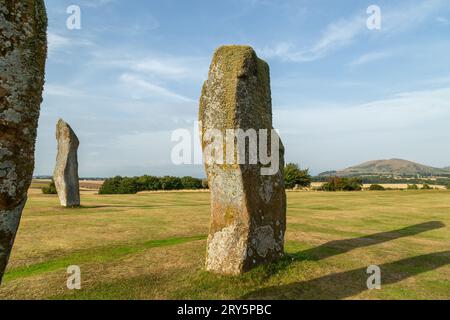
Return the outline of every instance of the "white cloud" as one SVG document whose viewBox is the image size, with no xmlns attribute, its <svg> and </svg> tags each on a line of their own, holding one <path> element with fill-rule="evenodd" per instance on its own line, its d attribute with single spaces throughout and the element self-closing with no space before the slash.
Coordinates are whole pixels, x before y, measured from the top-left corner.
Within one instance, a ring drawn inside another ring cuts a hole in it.
<svg viewBox="0 0 450 320">
<path fill-rule="evenodd" d="M 139 77 L 140 76 L 125 73 L 120 76 L 120 81 L 127 86 L 131 90 L 131 94 L 136 98 L 140 98 L 142 95 L 146 95 L 151 94 L 176 100 L 184 102 L 196 102 L 192 99 L 176 93 L 168 89 L 163 87 L 149 82 Z M 140 90 L 139 89 L 144 89 L 145 91 Z"/>
<path fill-rule="evenodd" d="M 132 70 L 145 73 L 150 73 L 170 78 L 187 78 L 192 74 L 192 70 L 187 69 L 187 68 L 176 61 L 172 59 L 164 59 L 158 58 L 152 57 L 154 58 L 145 58 L 142 60 L 130 60 L 127 62 Z"/>
<path fill-rule="evenodd" d="M 348 64 L 351 67 L 355 67 L 370 63 L 388 58 L 392 56 L 392 52 L 371 52 L 373 53 L 368 53 L 361 56 L 356 59 Z"/>
<path fill-rule="evenodd" d="M 57 52 L 63 50 L 74 47 L 81 46 L 90 46 L 94 44 L 87 39 L 71 38 L 49 31 L 47 36 L 48 46 L 49 55 L 51 56 Z"/>
<path fill-rule="evenodd" d="M 194 80 L 204 80 L 207 74 L 209 62 L 209 58 L 202 57 L 178 56 L 157 54 L 150 52 L 142 52 L 128 48 L 128 51 L 121 48 L 110 48 L 107 50 L 98 47 L 95 51 L 91 51 L 92 59 L 87 62 L 91 68 L 103 68 L 111 70 L 125 70 L 130 73 L 136 73 L 146 77 L 152 77 L 160 81 L 162 79 L 173 81 L 185 81 L 189 79 Z"/>
<path fill-rule="evenodd" d="M 322 57 L 332 50 L 338 49 L 351 43 L 355 38 L 357 36 L 365 30 L 365 17 L 358 16 L 348 20 L 342 20 L 336 23 L 333 23 L 327 27 L 319 41 L 309 50 L 305 56 L 313 60 Z"/>
<path fill-rule="evenodd" d="M 287 161 L 301 162 L 303 166 L 311 167 L 315 173 L 332 169 L 344 168 L 366 160 L 389 158 L 404 158 L 438 167 L 448 166 L 450 162 L 450 149 L 445 147 L 450 138 L 450 133 L 447 129 L 447 125 L 450 120 L 450 87 L 440 89 L 399 93 L 391 97 L 358 105 L 336 105 L 312 107 L 298 109 L 274 109 L 274 126 L 279 129 L 285 145 L 287 154 Z"/>
<path fill-rule="evenodd" d="M 382 12 L 382 27 L 381 32 L 385 34 L 394 34 L 407 31 L 412 29 L 423 23 L 431 18 L 442 9 L 448 7 L 448 1 L 444 0 L 422 0 L 422 1 L 408 6 L 396 7 Z"/>
<path fill-rule="evenodd" d="M 322 133 L 332 133 L 334 134 L 346 132 L 351 133 L 356 131 L 360 132 L 374 130 L 398 130 L 404 127 L 410 127 L 419 124 L 423 124 L 429 121 L 450 118 L 450 87 L 431 90 L 407 92 L 400 93 L 388 98 L 357 105 L 350 106 L 346 105 L 337 105 L 316 107 L 301 109 L 285 109 L 279 110 L 281 123 L 277 124 L 281 128 L 288 128 L 292 134 L 297 131 L 299 127 Z M 318 123 L 310 119 L 321 119 Z M 310 127 L 314 126 L 316 130 Z"/>
<path fill-rule="evenodd" d="M 259 49 L 261 55 L 266 58 L 272 58 L 276 57 L 286 61 L 297 62 L 308 62 L 317 60 L 323 58 L 332 51 L 339 49 L 353 42 L 357 36 L 358 36 L 366 30 L 365 20 L 365 16 L 360 15 L 348 20 L 344 19 L 330 24 L 326 28 L 317 42 L 311 46 L 298 51 L 292 43 L 284 42 L 276 44 L 273 48 L 266 47 L 260 50 Z"/>
<path fill-rule="evenodd" d="M 73 88 L 66 86 L 51 84 L 50 83 L 46 83 L 44 87 L 44 97 L 55 96 L 65 97 L 67 98 L 76 97 L 80 97 L 84 95 L 79 91 Z"/>
<path fill-rule="evenodd" d="M 48 37 L 47 35 L 48 41 L 48 49 L 50 54 L 61 48 L 71 45 L 71 41 L 70 39 L 51 32 L 48 32 Z"/>
<path fill-rule="evenodd" d="M 89 0 L 87 1 L 82 1 L 82 5 L 88 7 L 93 8 L 97 8 L 102 7 L 106 5 L 112 4 L 117 2 L 117 0 Z"/>
<path fill-rule="evenodd" d="M 366 21 L 368 17 L 363 10 L 356 15 L 347 19 L 341 19 L 328 25 L 322 32 L 320 38 L 311 46 L 299 49 L 291 42 L 281 42 L 271 47 L 265 47 L 259 51 L 264 58 L 280 58 L 281 60 L 293 62 L 311 62 L 323 58 L 329 54 L 329 53 L 347 46 L 352 43 L 359 37 L 369 32 L 366 25 Z M 371 31 L 371 34 L 380 35 L 392 35 L 415 27 L 428 19 L 441 8 L 446 5 L 446 2 L 441 0 L 423 0 L 420 3 L 408 6 L 389 8 L 382 7 L 381 11 L 382 17 L 382 26 L 380 31 Z"/>
</svg>

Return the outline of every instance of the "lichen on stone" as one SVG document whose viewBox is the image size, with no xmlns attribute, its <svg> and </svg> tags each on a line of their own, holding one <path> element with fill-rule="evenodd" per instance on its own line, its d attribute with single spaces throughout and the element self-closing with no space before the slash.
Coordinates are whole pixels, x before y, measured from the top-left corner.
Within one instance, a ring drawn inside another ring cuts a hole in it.
<svg viewBox="0 0 450 320">
<path fill-rule="evenodd" d="M 76 207 L 80 206 L 79 178 L 78 173 L 78 158 L 77 154 L 79 145 L 79 140 L 74 131 L 64 120 L 60 119 L 56 126 L 56 136 L 58 149 L 56 163 L 54 173 L 54 179 L 61 205 L 65 207 Z"/>
<path fill-rule="evenodd" d="M 261 164 L 205 164 L 211 191 L 211 215 L 210 234 L 208 240 L 206 269 L 218 273 L 233 274 L 240 274 L 258 265 L 274 261 L 284 254 L 284 240 L 283 236 L 286 226 L 286 199 L 282 175 L 284 164 L 284 149 L 281 143 L 280 150 L 280 168 L 275 176 L 261 176 Z M 269 67 L 267 63 L 258 58 L 254 50 L 248 46 L 233 46 L 222 46 L 215 51 L 210 69 L 208 79 L 204 84 L 200 101 L 199 119 L 202 125 L 202 145 L 205 150 L 209 142 L 205 137 L 206 130 L 219 130 L 225 137 L 227 129 L 257 130 L 264 129 L 270 131 L 272 127 L 272 112 Z M 226 154 L 226 145 L 222 153 Z"/>
<path fill-rule="evenodd" d="M 34 153 L 38 120 L 42 98 L 47 47 L 46 37 L 47 19 L 43 0 L 2 0 L 0 4 L 0 241 L 2 248 L 0 252 L 0 282 L 9 256 L 28 189 L 31 182 L 34 165 Z"/>
</svg>

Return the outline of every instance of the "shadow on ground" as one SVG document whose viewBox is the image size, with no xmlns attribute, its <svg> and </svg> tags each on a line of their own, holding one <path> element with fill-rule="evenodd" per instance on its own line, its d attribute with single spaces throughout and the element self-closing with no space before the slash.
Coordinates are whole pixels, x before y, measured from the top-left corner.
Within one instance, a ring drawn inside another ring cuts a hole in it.
<svg viewBox="0 0 450 320">
<path fill-rule="evenodd" d="M 313 280 L 294 283 L 282 286 L 275 286 L 254 291 L 241 298 L 245 299 L 344 299 L 355 295 L 367 290 L 367 280 L 369 276 L 366 267 L 341 273 L 329 275 Z M 425 232 L 445 227 L 445 224 L 439 221 L 430 221 L 396 230 L 369 235 L 357 238 L 331 241 L 320 246 L 288 255 L 274 267 L 270 268 L 273 272 L 268 271 L 272 275 L 286 269 L 293 263 L 297 261 L 317 261 L 337 255 L 346 253 L 358 248 L 372 246 L 405 237 L 413 236 Z M 380 265 L 382 272 L 382 284 L 386 285 L 398 282 L 421 273 L 433 270 L 450 263 L 450 251 L 447 251 L 409 258 L 396 262 Z"/>
<path fill-rule="evenodd" d="M 333 300 L 349 298 L 368 290 L 367 285 L 368 276 L 366 267 L 345 272 L 329 275 L 323 277 L 308 281 L 299 282 L 286 285 L 270 287 L 254 291 L 242 297 L 242 299 L 316 299 Z M 425 272 L 431 271 L 443 266 L 450 264 L 450 251 L 445 251 L 404 259 L 396 262 L 380 265 L 382 276 L 382 286 L 393 284 Z"/>
<path fill-rule="evenodd" d="M 348 252 L 358 248 L 371 246 L 379 244 L 401 238 L 417 235 L 421 233 L 445 227 L 445 224 L 439 221 L 432 221 L 406 227 L 401 229 L 374 234 L 352 239 L 338 240 L 332 241 L 311 249 L 306 250 L 293 254 L 289 255 L 290 258 L 296 260 L 306 260 L 317 261 Z"/>
</svg>

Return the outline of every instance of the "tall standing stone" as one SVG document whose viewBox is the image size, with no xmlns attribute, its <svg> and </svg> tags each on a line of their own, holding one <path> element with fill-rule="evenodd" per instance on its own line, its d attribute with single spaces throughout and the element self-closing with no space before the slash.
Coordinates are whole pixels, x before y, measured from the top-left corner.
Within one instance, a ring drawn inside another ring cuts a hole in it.
<svg viewBox="0 0 450 320">
<path fill-rule="evenodd" d="M 207 246 L 206 268 L 210 271 L 223 274 L 241 274 L 260 264 L 265 264 L 276 260 L 284 255 L 284 236 L 286 228 L 286 199 L 283 174 L 284 164 L 284 148 L 280 142 L 279 153 L 279 167 L 274 175 L 261 175 L 262 164 L 235 164 L 205 163 L 211 194 L 211 220 Z M 200 102 L 200 120 L 202 127 L 202 145 L 204 152 L 209 141 L 206 136 L 208 130 L 219 130 L 225 137 L 227 129 L 235 129 L 247 130 L 252 128 L 258 131 L 262 129 L 272 130 L 272 112 L 269 67 L 267 63 L 259 59 L 253 49 L 247 46 L 223 46 L 216 50 L 210 69 L 208 79 L 204 85 Z"/>
<path fill-rule="evenodd" d="M 75 207 L 80 206 L 79 179 L 78 172 L 78 165 L 77 154 L 79 145 L 79 141 L 76 135 L 72 129 L 67 123 L 60 119 L 57 124 L 56 129 L 57 148 L 58 148 L 56 164 L 54 172 L 54 180 L 61 205 L 65 207 Z"/>
<path fill-rule="evenodd" d="M 0 7 L 0 283 L 6 268 L 27 196 L 27 191 L 31 182 L 34 166 L 34 155 L 38 121 L 44 81 L 45 63 L 47 49 L 46 40 L 47 19 L 43 0 L 0 0 Z"/>
</svg>

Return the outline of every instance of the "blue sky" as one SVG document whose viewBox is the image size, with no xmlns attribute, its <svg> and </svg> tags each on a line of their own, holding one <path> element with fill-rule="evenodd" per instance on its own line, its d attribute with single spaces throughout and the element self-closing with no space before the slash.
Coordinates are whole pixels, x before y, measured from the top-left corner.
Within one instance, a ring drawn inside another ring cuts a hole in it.
<svg viewBox="0 0 450 320">
<path fill-rule="evenodd" d="M 198 101 L 214 50 L 222 44 L 247 44 L 253 46 L 259 55 L 270 64 L 275 128 L 279 129 L 286 148 L 286 160 L 310 168 L 313 173 L 342 168 L 368 160 L 392 158 L 403 158 L 439 167 L 450 166 L 450 55 L 450 5 L 448 0 L 385 1 L 379 0 L 315 1 L 224 0 L 220 1 L 202 0 L 150 0 L 46 0 L 49 22 L 49 51 L 45 88 L 38 135 L 35 175 L 52 174 L 56 155 L 55 124 L 60 117 L 70 123 L 81 140 L 79 155 L 80 175 L 84 177 L 151 174 L 158 175 L 204 175 L 202 166 L 174 166 L 171 162 L 171 131 L 180 128 L 192 128 L 198 112 Z M 67 7 L 73 3 L 81 7 L 81 30 L 66 29 Z M 366 8 L 377 4 L 381 9 L 381 30 L 368 30 Z"/>
</svg>

